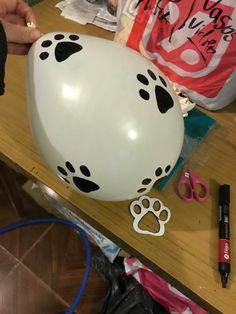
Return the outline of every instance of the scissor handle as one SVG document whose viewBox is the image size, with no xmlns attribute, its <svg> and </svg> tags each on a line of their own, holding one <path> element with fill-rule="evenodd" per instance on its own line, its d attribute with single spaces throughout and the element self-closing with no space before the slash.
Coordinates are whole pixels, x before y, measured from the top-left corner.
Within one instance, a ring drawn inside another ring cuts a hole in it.
<svg viewBox="0 0 236 314">
<path fill-rule="evenodd" d="M 208 197 L 209 192 L 207 187 L 203 181 L 194 173 L 192 169 L 190 169 L 189 172 L 190 179 L 193 193 L 194 198 L 198 201 L 201 201 L 199 202 L 206 200 Z M 196 185 L 199 185 L 201 189 L 200 193 L 197 192 Z"/>
<path fill-rule="evenodd" d="M 189 202 L 193 200 L 194 197 L 196 200 L 201 202 L 207 199 L 208 195 L 208 189 L 204 182 L 194 173 L 192 169 L 188 169 L 188 170 L 183 172 L 181 177 L 177 185 L 177 192 L 180 198 L 184 200 L 185 201 Z M 187 194 L 182 193 L 181 191 L 183 186 L 187 187 Z M 198 193 L 196 186 L 199 185 L 201 189 L 200 193 Z"/>
<path fill-rule="evenodd" d="M 185 201 L 189 202 L 193 200 L 194 194 L 194 192 L 191 185 L 189 178 L 185 177 L 187 176 L 187 173 L 184 173 L 184 174 L 178 182 L 177 185 L 177 192 L 180 198 Z M 182 188 L 183 186 L 187 187 L 187 194 L 182 193 Z"/>
</svg>

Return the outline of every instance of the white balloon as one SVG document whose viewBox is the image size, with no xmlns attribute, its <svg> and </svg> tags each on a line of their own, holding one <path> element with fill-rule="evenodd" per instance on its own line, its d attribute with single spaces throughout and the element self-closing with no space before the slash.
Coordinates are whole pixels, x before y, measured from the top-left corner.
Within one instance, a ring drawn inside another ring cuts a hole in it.
<svg viewBox="0 0 236 314">
<path fill-rule="evenodd" d="M 111 41 L 90 36 L 67 33 L 48 33 L 35 42 L 30 50 L 28 57 L 27 93 L 29 118 L 34 139 L 41 155 L 51 170 L 76 191 L 96 199 L 115 201 L 131 199 L 146 194 L 157 180 L 168 175 L 174 166 L 178 158 L 182 147 L 184 131 L 182 113 L 177 97 L 165 76 L 160 70 L 149 61 L 133 50 Z"/>
</svg>

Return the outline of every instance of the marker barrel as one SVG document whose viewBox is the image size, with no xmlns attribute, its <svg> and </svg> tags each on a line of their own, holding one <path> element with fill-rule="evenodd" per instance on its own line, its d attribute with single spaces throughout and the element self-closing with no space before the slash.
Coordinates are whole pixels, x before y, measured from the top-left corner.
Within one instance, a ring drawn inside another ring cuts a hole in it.
<svg viewBox="0 0 236 314">
<path fill-rule="evenodd" d="M 219 189 L 219 235 L 218 258 L 218 269 L 221 276 L 222 288 L 226 288 L 227 283 L 231 268 L 230 263 L 230 240 L 229 215 L 230 193 L 230 189 L 229 185 L 224 184 L 226 185 L 221 185 Z"/>
</svg>

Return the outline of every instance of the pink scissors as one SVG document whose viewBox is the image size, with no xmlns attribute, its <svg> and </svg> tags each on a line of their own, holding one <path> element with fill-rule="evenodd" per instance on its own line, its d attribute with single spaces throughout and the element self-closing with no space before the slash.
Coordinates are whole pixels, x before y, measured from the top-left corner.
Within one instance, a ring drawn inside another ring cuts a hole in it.
<svg viewBox="0 0 236 314">
<path fill-rule="evenodd" d="M 185 201 L 190 202 L 194 199 L 195 199 L 200 202 L 206 200 L 208 196 L 209 192 L 207 187 L 203 181 L 196 175 L 192 169 L 188 169 L 183 171 L 180 179 L 178 182 L 177 187 L 177 192 L 180 198 Z M 181 192 L 185 186 L 186 190 L 186 193 Z"/>
</svg>

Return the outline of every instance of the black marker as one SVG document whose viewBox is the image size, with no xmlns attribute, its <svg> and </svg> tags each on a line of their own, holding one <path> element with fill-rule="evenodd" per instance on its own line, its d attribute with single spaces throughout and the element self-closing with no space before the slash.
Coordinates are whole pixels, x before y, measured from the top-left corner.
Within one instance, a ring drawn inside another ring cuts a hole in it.
<svg viewBox="0 0 236 314">
<path fill-rule="evenodd" d="M 225 288 L 227 284 L 228 278 L 230 271 L 230 244 L 229 221 L 229 215 L 230 193 L 230 186 L 226 184 L 219 186 L 219 239 L 218 262 L 218 267 L 221 277 L 222 287 Z"/>
</svg>

